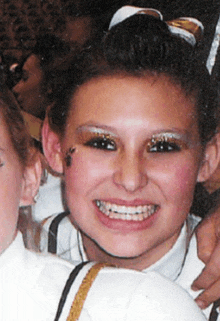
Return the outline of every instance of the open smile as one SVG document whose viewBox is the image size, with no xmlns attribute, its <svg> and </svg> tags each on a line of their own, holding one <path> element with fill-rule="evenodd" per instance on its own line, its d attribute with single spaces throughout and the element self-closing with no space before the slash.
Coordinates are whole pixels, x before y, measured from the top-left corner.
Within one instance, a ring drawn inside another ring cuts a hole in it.
<svg viewBox="0 0 220 321">
<path fill-rule="evenodd" d="M 107 216 L 112 219 L 117 219 L 131 221 L 142 221 L 147 218 L 149 217 L 157 211 L 158 205 L 149 205 L 129 206 L 119 205 L 108 202 L 97 200 L 95 202 L 100 211 Z"/>
</svg>

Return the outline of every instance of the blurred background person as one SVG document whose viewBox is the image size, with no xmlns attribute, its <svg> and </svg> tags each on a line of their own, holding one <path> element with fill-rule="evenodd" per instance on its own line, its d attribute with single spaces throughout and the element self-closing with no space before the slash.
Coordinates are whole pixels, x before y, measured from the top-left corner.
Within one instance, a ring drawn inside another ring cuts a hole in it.
<svg viewBox="0 0 220 321">
<path fill-rule="evenodd" d="M 41 119 L 44 119 L 46 109 L 52 102 L 50 98 L 50 94 L 44 80 L 45 75 L 47 71 L 50 67 L 50 65 L 55 65 L 64 59 L 64 56 L 70 52 L 70 46 L 55 35 L 46 34 L 39 37 L 35 46 L 32 51 L 20 67 L 21 71 L 21 79 L 12 89 L 22 109 L 31 114 Z"/>
</svg>

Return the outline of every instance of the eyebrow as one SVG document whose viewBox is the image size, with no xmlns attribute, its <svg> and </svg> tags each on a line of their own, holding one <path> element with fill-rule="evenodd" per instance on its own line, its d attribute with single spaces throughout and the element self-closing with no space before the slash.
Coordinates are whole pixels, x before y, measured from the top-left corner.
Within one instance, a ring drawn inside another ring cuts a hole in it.
<svg viewBox="0 0 220 321">
<path fill-rule="evenodd" d="M 151 136 L 159 137 L 157 136 L 166 135 L 172 137 L 173 137 L 186 140 L 190 140 L 192 136 L 191 133 L 191 131 L 187 130 L 183 130 L 176 128 L 172 128 L 170 129 L 162 129 L 155 131 L 154 130 L 151 134 Z"/>
<path fill-rule="evenodd" d="M 150 140 L 154 138 L 158 138 L 163 135 L 172 138 L 180 140 L 189 145 L 193 145 L 192 137 L 191 132 L 190 130 L 181 129 L 177 128 L 173 127 L 175 128 L 162 128 L 158 130 L 154 130 L 148 134 L 146 141 Z M 115 133 L 115 129 L 111 127 L 106 125 L 90 124 L 85 124 L 78 126 L 76 130 L 79 134 L 83 132 L 98 133 L 96 134 L 110 135 L 114 137 L 118 137 L 118 133 Z"/>
<path fill-rule="evenodd" d="M 152 134 L 151 138 L 149 139 L 151 140 L 155 139 L 156 140 L 161 138 L 159 137 L 164 137 L 164 138 L 177 140 L 181 142 L 190 148 L 193 148 L 191 147 L 195 146 L 195 141 L 191 138 L 193 138 L 190 131 L 184 130 L 175 129 L 171 129 L 171 130 L 158 131 Z"/>
<path fill-rule="evenodd" d="M 114 132 L 114 131 L 111 127 L 103 125 L 80 125 L 82 126 L 78 126 L 76 130 L 79 133 L 84 131 L 88 131 L 93 133 L 102 134 L 110 134 L 112 136 L 117 136 Z"/>
</svg>

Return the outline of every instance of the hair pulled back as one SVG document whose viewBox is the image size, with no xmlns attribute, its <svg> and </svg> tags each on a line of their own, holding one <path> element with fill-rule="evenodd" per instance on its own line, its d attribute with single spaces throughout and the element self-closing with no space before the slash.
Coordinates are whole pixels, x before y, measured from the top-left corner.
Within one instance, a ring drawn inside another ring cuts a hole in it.
<svg viewBox="0 0 220 321">
<path fill-rule="evenodd" d="M 154 17 L 144 14 L 137 14 L 130 17 L 116 25 L 105 35 L 100 43 L 92 44 L 88 46 L 80 52 L 76 54 L 68 68 L 61 69 L 56 71 L 57 79 L 51 85 L 52 89 L 56 96 L 54 105 L 49 112 L 49 119 L 51 127 L 55 131 L 62 137 L 65 133 L 65 128 L 70 106 L 70 101 L 79 87 L 94 78 L 119 74 L 137 77 L 158 77 L 162 74 L 167 76 L 172 84 L 180 87 L 186 95 L 194 100 L 198 115 L 198 122 L 201 140 L 203 144 L 209 141 L 215 133 L 217 124 L 217 92 L 214 85 L 212 84 L 207 70 L 203 62 L 196 58 L 196 48 L 194 48 L 182 38 L 171 33 L 166 23 Z"/>
</svg>

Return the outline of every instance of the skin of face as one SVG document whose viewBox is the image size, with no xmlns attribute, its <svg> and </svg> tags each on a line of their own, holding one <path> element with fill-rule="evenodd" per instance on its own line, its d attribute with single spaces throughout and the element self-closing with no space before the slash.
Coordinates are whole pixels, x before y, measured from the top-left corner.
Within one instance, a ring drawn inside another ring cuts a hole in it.
<svg viewBox="0 0 220 321">
<path fill-rule="evenodd" d="M 25 111 L 30 113 L 35 116 L 41 118 L 44 113 L 46 106 L 46 99 L 42 93 L 41 84 L 42 84 L 43 74 L 42 70 L 41 70 L 39 58 L 36 55 L 32 54 L 27 59 L 23 66 L 23 76 L 19 82 L 13 87 L 13 91 L 16 95 L 18 101 L 20 105 Z"/>
<path fill-rule="evenodd" d="M 25 177 L 24 172 L 25 172 L 15 151 L 12 145 L 7 128 L 7 127 L 0 112 L 0 138 L 1 136 L 0 145 L 0 201 L 1 205 L 0 210 L 0 254 L 7 248 L 16 236 L 17 230 L 18 208 L 22 203 L 23 197 L 25 200 L 26 186 Z"/>
<path fill-rule="evenodd" d="M 94 79 L 81 86 L 75 94 L 71 102 L 72 107 L 69 116 L 64 137 L 61 142 L 61 156 L 64 161 L 70 148 L 74 147 L 76 151 L 69 153 L 72 163 L 66 164 L 63 160 L 64 176 L 67 202 L 70 210 L 70 217 L 74 225 L 81 230 L 83 237 L 83 243 L 89 259 L 99 261 L 106 261 L 120 266 L 141 269 L 148 267 L 162 257 L 174 244 L 179 234 L 190 209 L 196 182 L 202 180 L 204 151 L 201 146 L 196 119 L 197 115 L 193 99 L 185 96 L 179 87 L 172 84 L 166 76 L 161 75 L 157 78 L 140 78 L 125 76 L 111 76 Z M 135 212 L 143 213 L 136 216 Z"/>
</svg>

